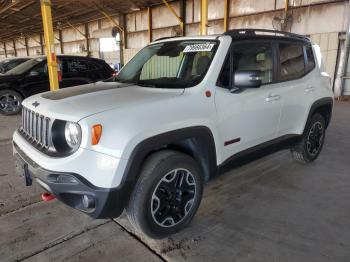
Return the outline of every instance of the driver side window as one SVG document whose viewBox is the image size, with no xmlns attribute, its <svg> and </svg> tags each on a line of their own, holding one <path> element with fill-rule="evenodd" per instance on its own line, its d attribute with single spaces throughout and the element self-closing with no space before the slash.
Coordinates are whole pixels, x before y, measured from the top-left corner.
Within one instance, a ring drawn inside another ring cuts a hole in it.
<svg viewBox="0 0 350 262">
<path fill-rule="evenodd" d="M 43 63 L 42 63 L 36 66 L 32 69 L 30 73 L 33 74 L 33 73 L 37 75 L 47 75 L 48 73 L 47 63 L 45 62 Z"/>
<path fill-rule="evenodd" d="M 235 73 L 235 71 L 256 70 L 261 71 L 262 81 L 263 84 L 270 83 L 273 81 L 273 70 L 272 49 L 270 44 L 260 43 L 250 43 L 246 44 L 240 44 L 233 47 L 233 69 Z"/>
<path fill-rule="evenodd" d="M 229 88 L 230 76 L 230 64 L 232 62 L 233 74 L 237 71 L 247 71 L 256 70 L 261 71 L 262 81 L 263 84 L 270 83 L 273 81 L 273 59 L 272 48 L 269 43 L 239 43 L 241 44 L 234 45 L 232 49 L 232 59 L 230 59 L 230 55 L 228 55 L 224 63 L 220 77 L 219 77 L 217 85 L 225 88 Z"/>
</svg>

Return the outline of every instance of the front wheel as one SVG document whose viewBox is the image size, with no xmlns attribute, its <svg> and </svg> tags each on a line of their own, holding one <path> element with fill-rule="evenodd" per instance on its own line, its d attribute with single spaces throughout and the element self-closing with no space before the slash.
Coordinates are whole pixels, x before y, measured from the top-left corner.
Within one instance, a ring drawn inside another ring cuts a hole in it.
<svg viewBox="0 0 350 262">
<path fill-rule="evenodd" d="M 21 105 L 23 100 L 23 98 L 18 92 L 11 90 L 6 90 L 8 89 L 4 90 L 0 90 L 0 113 L 4 115 L 14 115 L 19 113 L 21 109 Z"/>
<path fill-rule="evenodd" d="M 127 212 L 130 221 L 138 230 L 153 238 L 162 238 L 177 232 L 190 222 L 198 209 L 201 200 L 203 188 L 203 179 L 201 175 L 196 161 L 186 154 L 174 151 L 161 151 L 152 155 L 146 160 L 128 205 Z"/>
<path fill-rule="evenodd" d="M 302 138 L 300 142 L 291 149 L 292 157 L 299 162 L 308 163 L 314 161 L 319 155 L 322 149 L 324 143 L 326 130 L 325 119 L 322 115 L 317 113 L 312 116 L 310 123 L 308 123 Z"/>
</svg>

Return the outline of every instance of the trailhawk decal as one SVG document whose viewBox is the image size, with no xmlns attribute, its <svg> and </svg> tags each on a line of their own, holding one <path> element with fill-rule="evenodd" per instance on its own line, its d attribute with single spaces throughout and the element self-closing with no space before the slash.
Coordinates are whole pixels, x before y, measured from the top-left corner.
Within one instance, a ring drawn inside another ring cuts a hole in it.
<svg viewBox="0 0 350 262">
<path fill-rule="evenodd" d="M 186 46 L 186 47 L 183 52 L 185 53 L 194 52 L 207 51 L 211 51 L 215 44 L 213 43 L 206 43 L 204 44 L 195 44 Z"/>
</svg>

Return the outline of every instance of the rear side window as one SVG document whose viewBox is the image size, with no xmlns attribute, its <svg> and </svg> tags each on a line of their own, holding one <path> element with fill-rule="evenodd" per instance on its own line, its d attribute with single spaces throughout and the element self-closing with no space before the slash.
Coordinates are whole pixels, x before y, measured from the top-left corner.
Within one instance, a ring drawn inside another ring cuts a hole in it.
<svg viewBox="0 0 350 262">
<path fill-rule="evenodd" d="M 306 72 L 310 72 L 315 66 L 315 60 L 312 47 L 309 45 L 310 46 L 305 46 L 306 54 L 307 58 L 306 67 Z"/>
<path fill-rule="evenodd" d="M 84 72 L 89 70 L 89 65 L 87 61 L 75 59 L 68 59 L 64 61 L 63 66 L 63 73 L 69 73 L 80 72 Z"/>
<path fill-rule="evenodd" d="M 92 61 L 88 61 L 89 66 L 89 70 L 98 70 L 99 69 L 99 65 L 98 65 L 94 62 Z"/>
<path fill-rule="evenodd" d="M 305 67 L 304 54 L 302 45 L 293 43 L 279 43 L 280 61 L 280 65 L 279 80 L 282 81 L 296 79 L 304 75 L 305 71 Z"/>
</svg>

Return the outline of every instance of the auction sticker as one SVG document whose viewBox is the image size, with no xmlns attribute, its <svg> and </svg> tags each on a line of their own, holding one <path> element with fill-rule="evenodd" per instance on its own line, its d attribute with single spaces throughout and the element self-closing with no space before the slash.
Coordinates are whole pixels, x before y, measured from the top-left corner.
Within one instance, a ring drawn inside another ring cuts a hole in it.
<svg viewBox="0 0 350 262">
<path fill-rule="evenodd" d="M 215 44 L 213 43 L 205 43 L 201 44 L 195 44 L 186 46 L 183 52 L 186 53 L 193 52 L 210 51 L 211 51 Z"/>
</svg>

